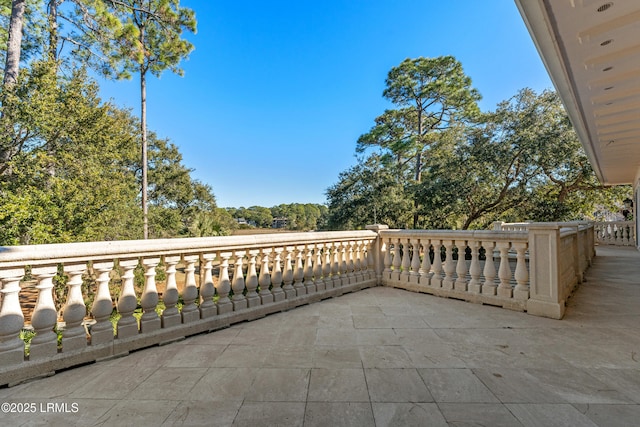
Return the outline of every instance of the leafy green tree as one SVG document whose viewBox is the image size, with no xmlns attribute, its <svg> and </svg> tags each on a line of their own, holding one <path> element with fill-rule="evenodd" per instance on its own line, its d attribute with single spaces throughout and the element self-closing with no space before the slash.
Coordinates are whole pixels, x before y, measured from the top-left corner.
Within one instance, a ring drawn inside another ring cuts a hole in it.
<svg viewBox="0 0 640 427">
<path fill-rule="evenodd" d="M 122 0 L 109 2 L 115 7 L 115 14 L 123 24 L 123 28 L 117 49 L 118 55 L 119 77 L 126 77 L 132 73 L 138 73 L 140 80 L 141 107 L 140 126 L 142 153 L 142 202 L 144 229 L 144 238 L 148 238 L 147 197 L 147 155 L 146 80 L 148 72 L 158 77 L 167 69 L 179 75 L 184 74 L 179 64 L 193 49 L 193 45 L 182 37 L 184 31 L 196 32 L 195 13 L 190 9 L 181 7 L 179 0 Z"/>
<path fill-rule="evenodd" d="M 388 110 L 381 116 L 376 119 L 376 125 L 358 140 L 358 151 L 363 152 L 369 147 L 378 147 L 389 156 L 393 157 L 400 167 L 403 178 L 418 185 L 422 180 L 422 174 L 429 164 L 425 159 L 432 145 L 438 141 L 440 135 L 458 122 L 471 119 L 479 112 L 477 105 L 480 95 L 471 85 L 471 80 L 464 72 L 460 63 L 452 55 L 432 58 L 405 59 L 399 66 L 392 68 L 388 75 L 383 96 L 396 106 L 396 110 Z M 417 198 L 414 203 L 413 227 L 417 227 L 419 220 L 419 208 Z"/>
<path fill-rule="evenodd" d="M 4 176 L 0 182 L 0 225 L 2 244 L 20 244 L 112 239 L 138 238 L 135 218 L 137 186 L 134 166 L 135 156 L 135 121 L 128 113 L 101 102 L 97 95 L 98 89 L 95 83 L 89 82 L 83 70 L 78 70 L 69 79 L 59 80 L 48 64 L 34 64 L 33 68 L 22 72 L 15 89 L 6 101 L 14 112 L 12 135 L 14 146 L 19 148 L 9 163 L 13 174 Z"/>
<path fill-rule="evenodd" d="M 407 228 L 411 220 L 411 198 L 407 198 L 403 185 L 398 178 L 396 167 L 390 166 L 381 161 L 380 156 L 374 154 L 347 171 L 340 174 L 338 183 L 329 188 L 326 193 L 328 202 L 328 221 L 327 228 L 332 229 L 360 229 L 369 224 L 378 223 L 384 223 L 393 228 Z"/>
</svg>

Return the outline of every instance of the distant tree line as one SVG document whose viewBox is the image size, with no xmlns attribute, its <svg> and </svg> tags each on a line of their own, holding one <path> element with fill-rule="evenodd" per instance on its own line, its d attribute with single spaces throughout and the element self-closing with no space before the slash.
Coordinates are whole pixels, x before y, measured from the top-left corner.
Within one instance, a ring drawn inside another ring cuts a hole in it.
<svg viewBox="0 0 640 427">
<path fill-rule="evenodd" d="M 606 188 L 598 182 L 557 94 L 548 90 L 538 94 L 530 89 L 522 89 L 510 99 L 500 103 L 495 111 L 481 112 L 477 105 L 480 95 L 454 57 L 407 59 L 389 72 L 383 96 L 394 105 L 375 119 L 375 125 L 357 140 L 358 164 L 340 174 L 338 182 L 327 190 L 329 212 L 328 227 L 332 229 L 361 228 L 374 222 L 387 224 L 393 228 L 484 229 L 494 221 L 562 221 L 593 218 L 595 212 L 603 208 L 615 211 L 632 190 L 627 186 Z"/>
<path fill-rule="evenodd" d="M 246 220 L 248 224 L 261 228 L 271 228 L 273 223 L 274 219 L 286 219 L 286 226 L 282 227 L 286 229 L 304 231 L 326 229 L 327 225 L 328 209 L 325 205 L 317 204 L 309 204 L 293 203 L 291 204 L 282 204 L 269 208 L 258 206 L 252 206 L 248 208 L 226 208 L 227 212 L 236 220 L 242 218 Z"/>
</svg>

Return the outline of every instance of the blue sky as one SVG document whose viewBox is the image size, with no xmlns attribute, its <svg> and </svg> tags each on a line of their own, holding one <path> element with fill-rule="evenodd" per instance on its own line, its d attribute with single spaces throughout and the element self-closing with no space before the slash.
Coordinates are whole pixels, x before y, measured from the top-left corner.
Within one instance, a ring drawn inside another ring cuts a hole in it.
<svg viewBox="0 0 640 427">
<path fill-rule="evenodd" d="M 196 48 L 182 65 L 186 75 L 181 78 L 166 71 L 160 78 L 149 78 L 147 98 L 149 128 L 179 146 L 186 166 L 194 169 L 192 176 L 211 185 L 220 207 L 272 206 L 283 203 L 325 203 L 325 189 L 337 182 L 339 173 L 357 163 L 354 155 L 357 138 L 371 129 L 374 119 L 391 105 L 381 97 L 388 70 L 407 58 L 453 55 L 458 59 L 483 97 L 480 105 L 483 110 L 490 110 L 525 86 L 540 91 L 552 86 L 513 0 L 327 0 L 319 1 L 297 0 L 183 0 L 181 5 L 195 9 L 199 32 L 188 37 Z M 135 75 L 132 81 L 101 82 L 102 97 L 139 114 L 139 82 Z"/>
</svg>

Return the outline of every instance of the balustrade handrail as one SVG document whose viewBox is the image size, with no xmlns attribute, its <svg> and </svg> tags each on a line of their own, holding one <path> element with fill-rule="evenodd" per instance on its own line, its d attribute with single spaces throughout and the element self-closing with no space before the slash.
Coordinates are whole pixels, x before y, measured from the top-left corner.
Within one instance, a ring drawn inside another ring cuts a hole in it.
<svg viewBox="0 0 640 427">
<path fill-rule="evenodd" d="M 208 250 L 212 250 L 216 252 L 260 248 L 276 245 L 297 245 L 328 241 L 335 241 L 340 242 L 365 238 L 377 238 L 377 233 L 367 230 L 358 230 L 354 231 L 320 232 L 281 233 L 235 236 L 224 236 L 193 238 L 160 239 L 69 243 L 11 246 L 0 247 L 0 270 L 15 265 L 37 265 L 96 260 L 105 258 L 114 259 L 121 257 L 133 258 L 141 256 L 160 256 L 178 253 L 184 254 L 199 253 Z"/>
</svg>

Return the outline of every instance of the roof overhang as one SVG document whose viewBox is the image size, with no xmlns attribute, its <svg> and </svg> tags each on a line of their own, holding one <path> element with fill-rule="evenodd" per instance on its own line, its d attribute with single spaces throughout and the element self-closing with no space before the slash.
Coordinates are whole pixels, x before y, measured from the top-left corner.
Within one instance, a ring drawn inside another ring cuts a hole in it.
<svg viewBox="0 0 640 427">
<path fill-rule="evenodd" d="M 604 185 L 632 184 L 640 168 L 640 0 L 515 0 L 522 16 L 555 87 L 563 101 L 568 114 L 598 178 Z"/>
</svg>

